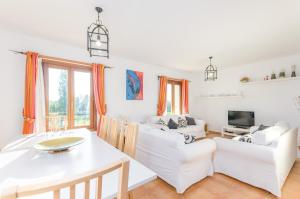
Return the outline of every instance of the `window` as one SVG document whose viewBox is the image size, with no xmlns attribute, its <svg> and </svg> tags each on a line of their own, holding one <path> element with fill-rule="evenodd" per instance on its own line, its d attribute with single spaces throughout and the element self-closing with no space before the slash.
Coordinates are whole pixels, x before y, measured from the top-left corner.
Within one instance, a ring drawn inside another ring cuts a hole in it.
<svg viewBox="0 0 300 199">
<path fill-rule="evenodd" d="M 166 109 L 167 114 L 181 114 L 182 112 L 181 92 L 182 88 L 181 87 L 181 82 L 179 81 L 169 80 L 167 84 L 167 111 Z"/>
<path fill-rule="evenodd" d="M 91 69 L 77 66 L 63 64 L 63 63 L 51 61 L 43 61 L 43 65 L 45 81 L 46 110 L 47 117 L 54 117 L 61 118 L 60 121 L 54 124 L 48 120 L 46 124 L 47 130 L 51 129 L 53 124 L 63 129 L 65 126 L 69 129 L 76 128 L 82 128 L 82 127 L 94 129 L 95 127 L 96 116 L 93 98 L 92 79 L 92 73 Z"/>
</svg>

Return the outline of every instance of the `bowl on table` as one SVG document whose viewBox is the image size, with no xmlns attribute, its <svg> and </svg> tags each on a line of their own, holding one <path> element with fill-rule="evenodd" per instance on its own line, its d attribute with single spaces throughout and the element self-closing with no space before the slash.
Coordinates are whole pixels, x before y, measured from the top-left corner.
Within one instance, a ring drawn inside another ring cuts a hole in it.
<svg viewBox="0 0 300 199">
<path fill-rule="evenodd" d="M 62 137 L 58 137 L 46 140 L 39 142 L 34 145 L 34 148 L 38 150 L 52 152 L 59 152 L 67 150 L 70 148 L 80 144 L 84 142 L 84 138 L 83 137 L 75 136 L 66 136 Z"/>
</svg>

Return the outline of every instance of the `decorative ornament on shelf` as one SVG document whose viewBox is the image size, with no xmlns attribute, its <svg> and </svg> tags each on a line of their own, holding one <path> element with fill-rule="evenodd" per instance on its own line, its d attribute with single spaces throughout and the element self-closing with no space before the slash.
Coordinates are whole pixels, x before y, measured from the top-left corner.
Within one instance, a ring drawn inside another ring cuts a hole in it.
<svg viewBox="0 0 300 199">
<path fill-rule="evenodd" d="M 217 67 L 214 67 L 211 63 L 211 61 L 213 57 L 211 56 L 209 57 L 210 61 L 210 64 L 206 67 L 205 72 L 205 81 L 211 81 L 211 80 L 213 81 L 217 79 Z"/>
<path fill-rule="evenodd" d="M 276 74 L 273 72 L 271 75 L 271 80 L 277 79 L 276 78 Z"/>
<path fill-rule="evenodd" d="M 291 69 L 292 68 L 291 78 L 292 77 L 296 77 L 296 65 L 292 65 Z"/>
<path fill-rule="evenodd" d="M 87 32 L 87 50 L 88 50 L 91 57 L 93 56 L 104 57 L 109 58 L 109 38 L 108 29 L 103 25 L 101 20 L 100 19 L 100 13 L 102 12 L 102 8 L 98 7 L 95 8 L 98 14 L 98 17 L 95 23 L 93 23 L 88 27 Z"/>
<path fill-rule="evenodd" d="M 282 70 L 279 74 L 279 78 L 285 78 L 285 72 L 283 71 Z"/>
<path fill-rule="evenodd" d="M 268 75 L 264 77 L 264 80 L 269 80 L 269 76 Z"/>
<path fill-rule="evenodd" d="M 251 80 L 247 77 L 244 77 L 240 79 L 241 84 L 242 83 L 246 83 L 250 81 Z"/>
</svg>

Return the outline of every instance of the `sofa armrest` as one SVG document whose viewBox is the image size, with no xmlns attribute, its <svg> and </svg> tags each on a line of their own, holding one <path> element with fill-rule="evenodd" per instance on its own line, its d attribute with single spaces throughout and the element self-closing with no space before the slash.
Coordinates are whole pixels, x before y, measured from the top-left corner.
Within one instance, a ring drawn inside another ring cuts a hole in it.
<svg viewBox="0 0 300 199">
<path fill-rule="evenodd" d="M 193 143 L 178 147 L 178 156 L 180 161 L 182 162 L 186 162 L 193 161 L 193 160 L 201 158 L 202 156 L 206 156 L 207 154 L 211 154 L 216 151 L 216 146 L 215 142 L 211 139 L 205 139 L 203 140 L 197 141 Z"/>
<path fill-rule="evenodd" d="M 195 120 L 196 125 L 204 127 L 202 128 L 204 129 L 206 122 L 204 120 L 196 119 Z"/>
<path fill-rule="evenodd" d="M 280 137 L 277 141 L 271 144 L 276 145 L 276 151 L 277 171 L 281 185 L 283 184 L 291 169 L 294 163 L 297 158 L 297 137 L 298 129 L 294 128 L 289 130 Z"/>
<path fill-rule="evenodd" d="M 276 148 L 269 146 L 257 145 L 252 143 L 242 142 L 234 140 L 223 138 L 218 137 L 213 139 L 216 141 L 217 152 L 225 151 L 231 153 L 241 155 L 244 157 L 249 158 L 255 159 L 266 162 L 271 163 L 275 163 L 275 152 Z"/>
</svg>

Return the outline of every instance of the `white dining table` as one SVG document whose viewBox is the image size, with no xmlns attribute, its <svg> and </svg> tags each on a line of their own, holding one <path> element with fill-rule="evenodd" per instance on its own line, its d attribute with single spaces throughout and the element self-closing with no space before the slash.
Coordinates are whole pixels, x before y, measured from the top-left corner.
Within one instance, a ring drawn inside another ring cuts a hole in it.
<svg viewBox="0 0 300 199">
<path fill-rule="evenodd" d="M 127 157 L 130 161 L 128 189 L 132 190 L 153 180 L 156 178 L 156 174 L 152 171 L 141 164 L 99 138 L 96 134 L 91 132 L 86 129 L 77 129 L 65 132 L 49 133 L 40 134 L 29 137 L 23 138 L 11 144 L 0 152 L 0 192 L 12 186 L 33 185 L 39 183 L 51 182 L 65 178 L 69 178 L 102 168 Z M 38 142 L 60 136 L 81 136 L 85 138 L 82 144 L 75 146 L 67 151 L 56 153 L 50 153 L 38 150 L 33 147 Z M 118 188 L 118 170 L 107 174 L 103 178 L 103 187 L 102 198 L 112 198 L 116 197 Z M 82 184 L 76 187 L 76 193 L 80 196 L 77 198 L 82 198 L 84 186 Z M 48 199 L 52 198 L 52 193 L 47 193 L 42 195 L 38 195 L 30 198 L 35 198 Z M 65 189 L 61 191 L 61 199 L 68 198 L 69 189 Z M 91 196 L 95 195 L 95 182 L 91 182 Z"/>
</svg>

